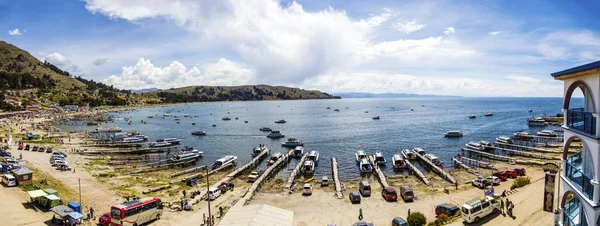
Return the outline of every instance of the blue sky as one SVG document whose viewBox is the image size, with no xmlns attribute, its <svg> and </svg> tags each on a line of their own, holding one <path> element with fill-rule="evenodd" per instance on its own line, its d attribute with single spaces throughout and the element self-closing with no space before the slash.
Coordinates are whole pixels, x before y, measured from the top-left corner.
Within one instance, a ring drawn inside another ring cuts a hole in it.
<svg viewBox="0 0 600 226">
<path fill-rule="evenodd" d="M 551 79 L 550 73 L 600 59 L 600 39 L 597 10 L 600 3 L 592 1 L 429 1 L 351 1 L 329 0 L 318 1 L 226 0 L 221 1 L 201 0 L 164 1 L 160 0 L 48 0 L 44 1 L 0 1 L 0 39 L 21 47 L 40 59 L 49 61 L 72 73 L 127 89 L 152 88 L 166 88 L 194 85 L 272 84 L 322 90 L 328 92 L 388 92 L 474 96 L 562 96 L 562 83 Z"/>
</svg>

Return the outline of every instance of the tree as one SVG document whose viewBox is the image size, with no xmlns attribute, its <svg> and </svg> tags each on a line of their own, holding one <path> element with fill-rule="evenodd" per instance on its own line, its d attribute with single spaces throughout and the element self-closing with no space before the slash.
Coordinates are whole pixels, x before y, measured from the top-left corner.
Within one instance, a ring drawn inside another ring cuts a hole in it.
<svg viewBox="0 0 600 226">
<path fill-rule="evenodd" d="M 413 212 L 407 217 L 407 221 L 410 226 L 421 226 L 426 225 L 427 221 L 426 222 L 426 218 L 422 213 L 418 212 Z"/>
</svg>

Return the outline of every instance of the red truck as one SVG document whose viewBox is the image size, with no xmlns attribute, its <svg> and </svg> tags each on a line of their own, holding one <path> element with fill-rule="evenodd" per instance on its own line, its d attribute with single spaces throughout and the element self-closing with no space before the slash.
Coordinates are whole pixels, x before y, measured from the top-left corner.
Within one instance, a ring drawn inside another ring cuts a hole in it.
<svg viewBox="0 0 600 226">
<path fill-rule="evenodd" d="M 504 173 L 507 177 L 512 178 L 517 178 L 517 172 L 513 169 L 508 170 L 504 171 Z"/>
</svg>

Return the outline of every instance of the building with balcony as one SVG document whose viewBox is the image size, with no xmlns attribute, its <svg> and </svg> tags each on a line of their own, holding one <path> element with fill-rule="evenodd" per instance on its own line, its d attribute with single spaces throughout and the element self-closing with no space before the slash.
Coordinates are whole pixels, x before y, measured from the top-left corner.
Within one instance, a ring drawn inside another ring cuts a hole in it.
<svg viewBox="0 0 600 226">
<path fill-rule="evenodd" d="M 564 119 L 563 126 L 565 139 L 563 148 L 561 180 L 560 199 L 560 217 L 557 217 L 556 225 L 571 226 L 587 226 L 600 225 L 600 179 L 600 128 L 597 123 L 600 111 L 600 61 L 591 63 L 551 74 L 555 80 L 560 80 L 564 82 L 564 100 L 563 107 Z M 583 106 L 571 106 L 572 95 L 576 92 L 583 93 Z M 582 142 L 582 150 L 569 156 L 568 152 L 574 139 Z"/>
</svg>

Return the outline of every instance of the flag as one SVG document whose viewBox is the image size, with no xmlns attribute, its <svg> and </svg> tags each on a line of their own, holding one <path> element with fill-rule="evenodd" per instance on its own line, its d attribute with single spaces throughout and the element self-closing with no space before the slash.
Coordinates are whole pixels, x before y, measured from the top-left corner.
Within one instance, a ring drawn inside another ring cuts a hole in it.
<svg viewBox="0 0 600 226">
<path fill-rule="evenodd" d="M 489 196 L 493 196 L 494 192 L 494 188 L 492 186 L 492 188 L 485 191 L 484 194 L 484 195 Z"/>
</svg>

